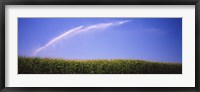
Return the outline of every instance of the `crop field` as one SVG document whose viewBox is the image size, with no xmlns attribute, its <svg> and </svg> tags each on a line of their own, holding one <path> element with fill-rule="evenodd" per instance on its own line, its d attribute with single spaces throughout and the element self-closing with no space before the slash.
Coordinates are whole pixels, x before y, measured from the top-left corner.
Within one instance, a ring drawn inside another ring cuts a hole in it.
<svg viewBox="0 0 200 92">
<path fill-rule="evenodd" d="M 102 59 L 92 60 L 67 60 L 61 59 L 41 58 L 23 57 L 19 56 L 21 57 L 18 57 L 18 74 L 182 74 L 182 64 L 178 63 L 171 63 L 157 62 L 153 62 L 141 60 L 118 59 L 106 60 Z"/>
</svg>

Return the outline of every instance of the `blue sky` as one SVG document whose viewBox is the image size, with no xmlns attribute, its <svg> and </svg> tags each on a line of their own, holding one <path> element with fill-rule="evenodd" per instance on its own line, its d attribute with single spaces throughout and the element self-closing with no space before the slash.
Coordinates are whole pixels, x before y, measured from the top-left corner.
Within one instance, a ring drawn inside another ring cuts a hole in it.
<svg viewBox="0 0 200 92">
<path fill-rule="evenodd" d="M 139 59 L 155 61 L 162 62 L 182 62 L 182 18 L 18 18 L 18 56 L 39 57 L 61 58 L 68 59 Z"/>
</svg>

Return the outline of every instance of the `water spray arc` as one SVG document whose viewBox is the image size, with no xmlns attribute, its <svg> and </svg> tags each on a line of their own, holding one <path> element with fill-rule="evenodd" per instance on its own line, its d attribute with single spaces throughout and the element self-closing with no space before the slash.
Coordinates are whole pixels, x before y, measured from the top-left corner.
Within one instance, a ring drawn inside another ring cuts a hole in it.
<svg viewBox="0 0 200 92">
<path fill-rule="evenodd" d="M 80 26 L 69 30 L 58 36 L 48 42 L 48 43 L 41 47 L 37 49 L 36 50 L 33 54 L 34 56 L 38 54 L 40 52 L 56 42 L 61 40 L 65 37 L 79 33 L 84 32 L 91 31 L 97 29 L 103 29 L 113 26 L 117 26 L 121 25 L 130 21 L 131 20 L 125 20 L 123 21 L 118 21 L 105 23 L 101 23 L 85 27 L 84 26 Z"/>
</svg>

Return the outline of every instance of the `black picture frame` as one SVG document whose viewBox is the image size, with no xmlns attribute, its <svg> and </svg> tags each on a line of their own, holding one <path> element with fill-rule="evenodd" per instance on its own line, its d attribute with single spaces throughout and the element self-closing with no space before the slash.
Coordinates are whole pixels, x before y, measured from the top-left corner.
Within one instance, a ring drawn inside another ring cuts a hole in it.
<svg viewBox="0 0 200 92">
<path fill-rule="evenodd" d="M 200 51 L 199 46 L 200 32 L 200 0 L 0 0 L 0 29 L 0 39 L 1 37 L 0 44 L 0 48 L 1 52 L 0 59 L 0 90 L 3 92 L 23 92 L 36 91 L 43 92 L 47 91 L 56 92 L 65 92 L 63 91 L 76 92 L 80 91 L 89 92 L 87 91 L 94 92 L 92 91 L 101 92 L 103 91 L 108 92 L 112 91 L 119 92 L 128 92 L 137 91 L 141 92 L 142 91 L 155 92 L 159 91 L 160 92 L 199 92 L 200 90 L 200 65 L 199 61 L 198 54 Z M 111 87 L 113 88 L 107 87 L 91 87 L 93 88 L 85 87 L 52 87 L 54 88 L 48 87 L 19 87 L 21 88 L 15 87 L 5 87 L 5 48 L 6 50 L 5 43 L 5 6 L 8 5 L 195 5 L 195 56 L 195 87 Z"/>
</svg>

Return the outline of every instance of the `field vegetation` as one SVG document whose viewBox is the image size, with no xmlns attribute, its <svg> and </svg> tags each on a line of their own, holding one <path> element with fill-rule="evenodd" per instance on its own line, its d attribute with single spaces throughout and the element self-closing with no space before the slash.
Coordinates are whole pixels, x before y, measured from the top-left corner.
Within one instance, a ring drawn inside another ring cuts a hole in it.
<svg viewBox="0 0 200 92">
<path fill-rule="evenodd" d="M 19 56 L 18 59 L 18 74 L 182 74 L 182 64 L 176 63 L 175 63 L 153 62 L 141 60 L 117 59 L 107 60 L 100 59 L 94 60 L 73 60 L 55 59 L 47 58 L 27 57 L 23 57 Z"/>
</svg>

